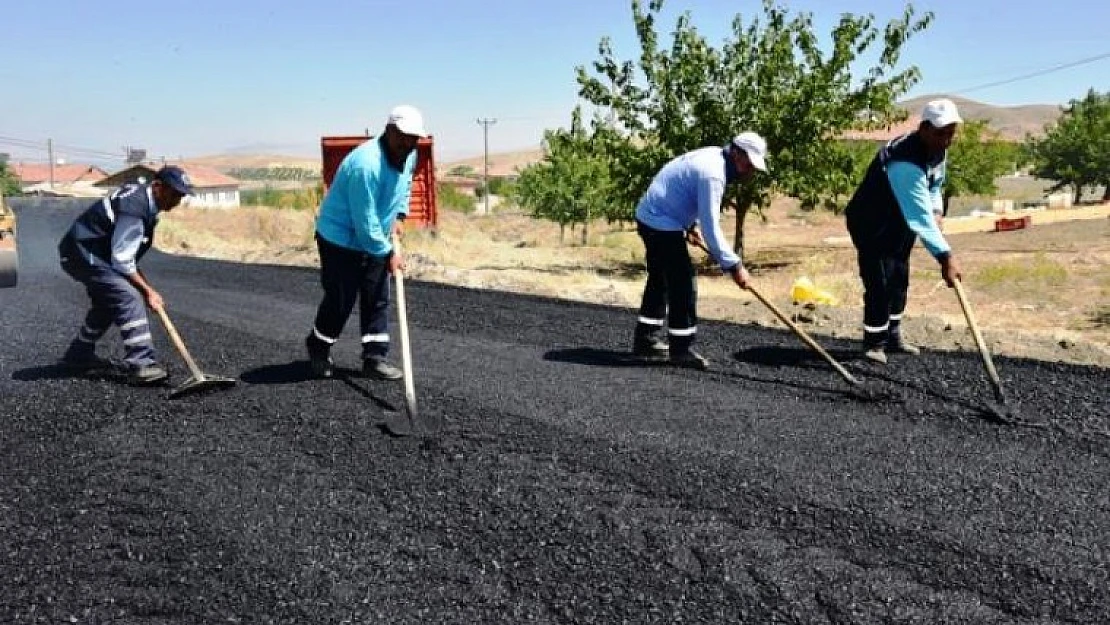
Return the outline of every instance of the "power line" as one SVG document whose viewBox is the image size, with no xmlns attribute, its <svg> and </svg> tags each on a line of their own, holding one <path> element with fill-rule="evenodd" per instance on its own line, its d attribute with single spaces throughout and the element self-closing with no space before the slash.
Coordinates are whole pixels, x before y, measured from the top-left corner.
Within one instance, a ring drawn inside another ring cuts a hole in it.
<svg viewBox="0 0 1110 625">
<path fill-rule="evenodd" d="M 1052 73 L 1066 69 L 1095 62 L 1103 59 L 1110 58 L 1110 52 L 1105 53 L 1035 71 L 1011 78 L 978 85 L 971 87 L 953 91 L 960 94 L 1008 84 Z"/>
</svg>

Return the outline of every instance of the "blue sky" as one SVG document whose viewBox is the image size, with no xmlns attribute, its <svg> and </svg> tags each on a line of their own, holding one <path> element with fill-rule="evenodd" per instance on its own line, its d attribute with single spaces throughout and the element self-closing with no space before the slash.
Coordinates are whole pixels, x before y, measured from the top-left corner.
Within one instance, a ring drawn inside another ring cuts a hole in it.
<svg viewBox="0 0 1110 625">
<path fill-rule="evenodd" d="M 491 153 L 538 146 L 544 129 L 566 125 L 577 98 L 574 68 L 596 60 L 598 40 L 609 35 L 620 58 L 635 58 L 638 52 L 628 0 L 321 0 L 317 2 L 232 0 L 168 3 L 128 0 L 36 0 L 6 3 L 0 23 L 0 150 L 24 161 L 45 161 L 48 137 L 58 146 L 56 154 L 71 161 L 116 163 L 124 145 L 145 148 L 152 157 L 176 158 L 242 151 L 314 156 L 321 135 L 378 133 L 391 106 L 405 101 L 423 109 L 441 161 L 482 154 L 483 138 L 477 118 L 496 118 L 489 135 Z M 912 40 L 903 53 L 903 65 L 919 65 L 925 78 L 908 96 L 950 92 L 993 104 L 1064 103 L 1089 89 L 1110 90 L 1109 3 L 1058 0 L 1031 11 L 1001 0 L 933 0 L 913 3 L 918 10 L 935 12 L 935 24 Z M 759 0 L 667 0 L 659 30 L 667 43 L 677 14 L 689 10 L 697 27 L 716 46 L 725 40 L 733 15 L 759 16 Z M 789 10 L 813 12 L 818 33 L 827 34 L 841 13 L 873 13 L 881 24 L 899 15 L 904 4 L 888 0 L 785 0 Z M 973 88 L 1098 56 L 1100 60 L 990 88 Z"/>
</svg>

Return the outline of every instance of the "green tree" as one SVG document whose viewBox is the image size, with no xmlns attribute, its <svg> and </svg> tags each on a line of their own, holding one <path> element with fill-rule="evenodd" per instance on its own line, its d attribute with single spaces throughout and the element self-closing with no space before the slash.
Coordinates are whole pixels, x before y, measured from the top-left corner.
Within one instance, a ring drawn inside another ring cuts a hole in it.
<svg viewBox="0 0 1110 625">
<path fill-rule="evenodd" d="M 965 123 L 959 130 L 953 143 L 948 152 L 947 178 L 943 193 L 944 206 L 946 213 L 951 198 L 968 195 L 990 195 L 997 191 L 996 178 L 1012 169 L 1019 158 L 1020 148 L 1014 144 L 1000 140 L 997 132 L 990 129 L 987 121 L 977 120 Z"/>
<path fill-rule="evenodd" d="M 11 169 L 4 162 L 0 162 L 0 195 L 7 196 L 18 195 L 21 191 L 19 180 Z"/>
<path fill-rule="evenodd" d="M 1057 182 L 1050 191 L 1071 187 L 1078 204 L 1086 187 L 1104 186 L 1103 201 L 1110 201 L 1110 93 L 1099 93 L 1091 88 L 1083 99 L 1073 100 L 1064 109 L 1061 118 L 1053 125 L 1046 127 L 1046 135 L 1040 139 L 1028 138 L 1026 145 L 1027 153 L 1033 164 L 1033 173 L 1036 177 Z"/>
<path fill-rule="evenodd" d="M 585 245 L 588 239 L 588 227 L 591 220 L 605 215 L 607 207 L 616 191 L 610 177 L 610 168 L 606 157 L 595 149 L 592 135 L 582 122 L 581 107 L 576 107 L 572 114 L 571 128 L 545 132 L 545 152 L 543 160 L 525 168 L 512 188 L 516 202 L 536 217 L 560 224 L 560 241 L 564 240 L 566 225 L 582 224 L 581 242 Z"/>
<path fill-rule="evenodd" d="M 879 128 L 903 119 L 906 113 L 893 104 L 920 79 L 916 66 L 896 72 L 902 48 L 910 37 L 930 25 L 932 13 L 917 17 L 912 5 L 906 5 L 901 16 L 879 29 L 872 15 L 843 14 L 831 33 L 831 45 L 823 50 L 809 13 L 793 15 L 772 0 L 763 0 L 762 15 L 746 23 L 740 14 L 733 19 L 731 36 L 719 48 L 709 45 L 692 24 L 689 12 L 678 17 L 669 48 L 662 48 L 655 24 L 664 0 L 632 0 L 633 19 L 641 48 L 638 63 L 617 60 L 608 37 L 601 40 L 592 71 L 577 67 L 580 96 L 609 115 L 605 122 L 613 133 L 598 133 L 597 148 L 607 150 L 618 192 L 616 199 L 627 217 L 659 167 L 675 155 L 704 145 L 721 145 L 740 130 L 756 130 L 769 142 L 771 174 L 731 190 L 730 201 L 738 210 L 734 246 L 742 249 L 744 218 L 751 208 L 765 206 L 775 187 L 815 207 L 822 197 L 844 192 L 845 154 L 836 141 L 846 130 Z M 865 55 L 877 59 L 859 77 L 852 72 Z"/>
</svg>

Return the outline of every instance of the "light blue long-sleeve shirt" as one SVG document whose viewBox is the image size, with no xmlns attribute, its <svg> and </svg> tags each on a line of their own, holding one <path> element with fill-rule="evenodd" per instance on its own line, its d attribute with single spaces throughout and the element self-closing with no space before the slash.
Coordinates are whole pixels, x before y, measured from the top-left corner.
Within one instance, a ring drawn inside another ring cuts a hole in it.
<svg viewBox="0 0 1110 625">
<path fill-rule="evenodd" d="M 728 176 L 725 150 L 720 147 L 705 147 L 686 153 L 671 160 L 656 174 L 636 210 L 636 219 L 654 229 L 664 231 L 685 231 L 697 223 L 710 254 L 724 271 L 731 272 L 742 260 L 730 247 L 720 226 L 721 205 Z"/>
<path fill-rule="evenodd" d="M 366 142 L 349 153 L 341 163 L 321 206 L 316 225 L 317 233 L 330 243 L 379 257 L 388 255 L 393 249 L 391 235 L 394 220 L 400 215 L 407 215 L 417 154 L 415 150 L 408 156 L 401 171 L 396 170 L 389 164 L 379 138 Z"/>
<path fill-rule="evenodd" d="M 930 174 L 914 163 L 903 161 L 893 161 L 886 166 L 886 173 L 896 199 L 908 226 L 921 240 L 924 246 L 934 258 L 951 252 L 951 247 L 937 225 L 935 214 L 943 212 L 943 200 L 941 192 L 945 179 L 945 170 L 943 163 Z"/>
</svg>

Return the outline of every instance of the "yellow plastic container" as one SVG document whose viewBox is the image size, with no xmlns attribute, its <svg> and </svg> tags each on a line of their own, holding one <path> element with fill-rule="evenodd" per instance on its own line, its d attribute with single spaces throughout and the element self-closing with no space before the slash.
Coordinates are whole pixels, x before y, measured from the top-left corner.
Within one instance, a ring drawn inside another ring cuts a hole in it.
<svg viewBox="0 0 1110 625">
<path fill-rule="evenodd" d="M 807 277 L 799 277 L 794 282 L 791 288 L 791 298 L 795 304 L 804 303 L 809 303 L 836 306 L 838 303 L 836 298 L 831 294 L 826 291 L 819 288 Z"/>
</svg>

